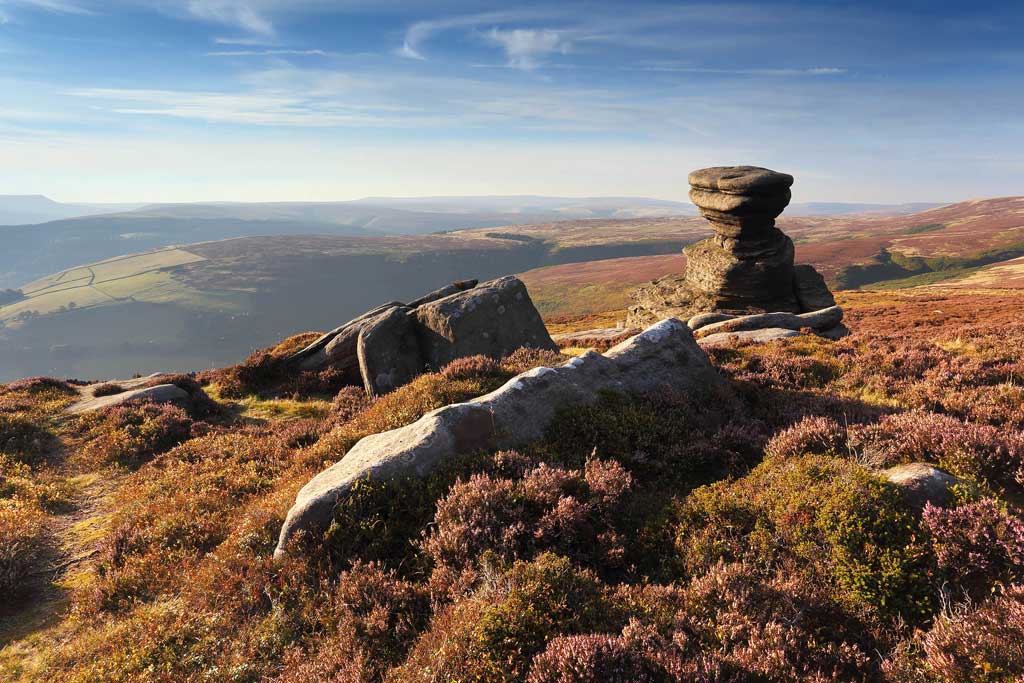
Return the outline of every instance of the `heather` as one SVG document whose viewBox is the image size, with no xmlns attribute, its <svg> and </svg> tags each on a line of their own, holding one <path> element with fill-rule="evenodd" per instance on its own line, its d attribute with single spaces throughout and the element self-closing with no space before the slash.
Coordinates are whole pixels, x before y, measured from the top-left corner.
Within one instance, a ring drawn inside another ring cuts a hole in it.
<svg viewBox="0 0 1024 683">
<path fill-rule="evenodd" d="M 666 388 L 643 398 L 609 392 L 592 405 L 562 410 L 541 441 L 513 451 L 482 452 L 454 460 L 428 478 L 359 482 L 324 535 L 298 537 L 281 562 L 271 556 L 283 518 L 301 485 L 365 436 L 408 424 L 435 408 L 484 394 L 531 367 L 565 361 L 556 354 L 522 350 L 505 359 L 465 358 L 379 398 L 325 376 L 283 382 L 266 360 L 175 381 L 218 402 L 201 411 L 140 403 L 80 417 L 63 416 L 75 388 L 55 380 L 37 379 L 0 388 L 0 414 L 12 424 L 0 461 L 0 584 L 25 611 L 40 594 L 60 590 L 53 619 L 0 653 L 0 672 L 11 681 L 437 681 L 572 683 L 587 681 L 1013 681 L 1024 675 L 1024 520 L 1021 515 L 1024 439 L 1019 382 L 1024 333 L 1000 297 L 851 294 L 847 303 L 854 335 L 836 343 L 807 336 L 760 346 L 732 345 L 709 354 L 731 383 L 727 390 L 698 398 Z M 959 477 L 952 504 L 919 508 L 881 474 L 887 467 L 909 462 L 929 462 Z M 68 542 L 79 560 L 49 590 L 35 577 Z M 304 334 L 258 358 L 281 357 L 315 337 Z"/>
</svg>

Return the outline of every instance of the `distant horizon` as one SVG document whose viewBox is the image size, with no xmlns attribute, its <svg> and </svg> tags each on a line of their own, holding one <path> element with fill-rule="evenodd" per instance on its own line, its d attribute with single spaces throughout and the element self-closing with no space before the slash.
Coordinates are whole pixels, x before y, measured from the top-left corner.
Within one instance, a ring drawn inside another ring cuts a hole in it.
<svg viewBox="0 0 1024 683">
<path fill-rule="evenodd" d="M 133 205 L 139 207 L 154 205 L 227 204 L 325 204 L 380 200 L 481 199 L 490 198 L 530 198 L 578 200 L 608 200 L 612 199 L 656 201 L 689 205 L 696 209 L 686 194 L 680 199 L 642 195 L 590 195 L 521 193 L 515 194 L 494 193 L 490 194 L 390 195 L 366 195 L 349 198 L 323 199 L 269 199 L 249 200 L 227 199 L 177 199 L 153 201 L 126 198 L 112 199 L 102 199 L 68 200 L 45 193 L 16 193 L 0 192 L 0 200 L 8 198 L 40 198 L 64 205 Z M 866 201 L 842 199 L 794 199 L 790 205 L 819 204 L 872 204 L 882 206 L 893 206 L 923 204 L 953 204 L 972 201 L 981 201 L 1009 197 L 1024 196 L 1023 191 L 1019 194 L 965 197 L 957 199 L 913 199 L 901 201 Z"/>
<path fill-rule="evenodd" d="M 0 0 L 0 193 L 49 195 L 73 202 L 333 201 L 375 196 L 495 195 L 638 196 L 685 201 L 688 172 L 706 166 L 751 164 L 794 174 L 794 202 L 902 203 L 1024 193 L 1023 5 L 1006 0 L 956 4 L 838 0 L 703 3 L 656 0 L 572 0 L 496 6 L 485 0 L 402 1 L 385 0 Z"/>
</svg>

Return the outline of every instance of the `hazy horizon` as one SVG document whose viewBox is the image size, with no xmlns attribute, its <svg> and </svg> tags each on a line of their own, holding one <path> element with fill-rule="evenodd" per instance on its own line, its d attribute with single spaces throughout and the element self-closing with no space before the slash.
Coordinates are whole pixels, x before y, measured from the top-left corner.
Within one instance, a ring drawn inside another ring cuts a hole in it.
<svg viewBox="0 0 1024 683">
<path fill-rule="evenodd" d="M 1024 178 L 1020 34 L 1024 9 L 1006 1 L 942 7 L 933 3 L 733 3 L 597 2 L 529 3 L 499 10 L 480 0 L 425 2 L 285 0 L 0 0 L 0 194 L 41 194 L 66 202 L 340 201 L 371 196 L 553 195 L 570 197 L 639 196 L 686 202 L 686 174 L 697 167 L 743 163 L 767 166 L 796 175 L 793 202 L 937 202 L 1020 194 Z"/>
</svg>

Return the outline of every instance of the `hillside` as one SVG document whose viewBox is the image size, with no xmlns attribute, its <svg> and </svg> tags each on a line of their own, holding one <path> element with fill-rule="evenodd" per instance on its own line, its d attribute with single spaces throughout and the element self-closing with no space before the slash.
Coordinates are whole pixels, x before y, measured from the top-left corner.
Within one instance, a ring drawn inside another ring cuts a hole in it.
<svg viewBox="0 0 1024 683">
<path fill-rule="evenodd" d="M 707 222 L 697 217 L 621 219 L 579 219 L 458 231 L 442 234 L 383 237 L 374 235 L 334 236 L 283 235 L 224 240 L 162 249 L 61 270 L 23 287 L 28 298 L 0 306 L 0 380 L 36 374 L 95 377 L 202 368 L 226 364 L 297 329 L 328 329 L 369 308 L 391 299 L 405 299 L 459 278 L 487 278 L 521 272 L 545 315 L 554 316 L 626 308 L 629 292 L 638 285 L 682 267 L 681 247 L 708 236 Z M 797 259 L 817 266 L 837 287 L 926 285 L 975 272 L 979 267 L 1019 255 L 1024 243 L 1024 198 L 1007 198 L 969 202 L 907 215 L 785 216 L 778 223 L 797 243 Z M 204 232 L 201 217 L 173 219 L 166 232 L 145 233 L 132 240 L 163 242 L 171 232 L 179 238 Z M 412 206 L 450 208 L 440 200 L 407 200 Z M 304 229 L 303 224 L 286 221 L 267 230 Z M 86 230 L 77 239 L 92 240 L 94 235 Z"/>
<path fill-rule="evenodd" d="M 263 354 L 239 366 L 170 380 L 196 397 L 191 409 L 143 404 L 73 417 L 62 412 L 85 388 L 45 377 L 0 386 L 0 472 L 0 569 L 0 678 L 11 683 L 106 683 L 136 681 L 402 682 L 452 680 L 561 682 L 560 671 L 576 666 L 596 680 L 611 666 L 623 681 L 880 681 L 886 683 L 1007 682 L 1024 675 L 1024 478 L 1024 330 L 1018 316 L 1024 294 L 916 291 L 840 293 L 853 335 L 836 343 L 812 336 L 712 350 L 709 357 L 730 384 L 714 401 L 670 391 L 644 398 L 610 394 L 593 406 L 563 410 L 539 442 L 515 452 L 483 453 L 429 478 L 365 485 L 336 511 L 332 531 L 302 541 L 279 563 L 271 558 L 278 531 L 299 487 L 367 435 L 408 424 L 434 408 L 475 398 L 530 367 L 569 360 L 548 353 L 518 353 L 502 361 L 464 360 L 373 401 L 352 387 L 337 391 L 326 374 L 276 387 L 257 373 Z M 961 478 L 948 507 L 921 507 L 882 475 L 885 468 L 914 461 L 933 463 Z M 269 351 L 278 358 L 314 338 L 302 334 Z M 209 254 L 176 267 L 201 268 L 214 258 Z"/>
<path fill-rule="evenodd" d="M 689 204 L 642 198 L 607 198 L 587 199 L 548 197 L 448 197 L 395 199 L 378 198 L 341 202 L 194 203 L 151 205 L 120 212 L 91 210 L 64 204 L 64 213 L 55 216 L 68 218 L 34 225 L 0 226 L 6 248 L 0 256 L 0 288 L 14 287 L 66 268 L 156 248 L 237 237 L 287 235 L 382 235 L 425 234 L 474 227 L 543 222 L 568 218 L 621 217 L 691 214 L 695 212 Z"/>
</svg>

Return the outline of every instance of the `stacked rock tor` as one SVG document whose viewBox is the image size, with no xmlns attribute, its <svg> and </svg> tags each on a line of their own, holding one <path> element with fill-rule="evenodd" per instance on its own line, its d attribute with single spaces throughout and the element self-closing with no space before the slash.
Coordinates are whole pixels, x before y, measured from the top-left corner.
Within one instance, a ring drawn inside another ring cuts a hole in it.
<svg viewBox="0 0 1024 683">
<path fill-rule="evenodd" d="M 684 273 L 669 275 L 634 292 L 635 305 L 630 310 L 629 324 L 640 325 L 668 317 L 685 317 L 712 311 L 736 314 L 775 312 L 803 313 L 833 306 L 835 302 L 822 277 L 810 266 L 794 266 L 794 246 L 792 240 L 775 226 L 775 220 L 790 202 L 792 175 L 752 166 L 702 168 L 689 174 L 690 198 L 715 230 L 714 236 L 686 247 L 687 265 Z"/>
</svg>

